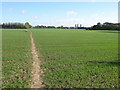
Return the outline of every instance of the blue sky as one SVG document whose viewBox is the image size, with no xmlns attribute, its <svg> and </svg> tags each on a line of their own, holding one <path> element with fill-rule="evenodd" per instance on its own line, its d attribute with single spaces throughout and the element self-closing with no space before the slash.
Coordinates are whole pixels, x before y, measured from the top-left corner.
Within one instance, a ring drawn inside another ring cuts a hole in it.
<svg viewBox="0 0 120 90">
<path fill-rule="evenodd" d="M 105 22 L 118 22 L 118 3 L 116 2 L 2 2 L 2 22 L 20 22 L 24 23 L 27 21 L 31 23 L 33 25 L 49 25 L 60 26 L 60 25 L 67 26 L 73 26 L 76 24 L 81 24 L 84 26 L 90 26 L 97 23 L 98 22 L 104 23 Z"/>
</svg>

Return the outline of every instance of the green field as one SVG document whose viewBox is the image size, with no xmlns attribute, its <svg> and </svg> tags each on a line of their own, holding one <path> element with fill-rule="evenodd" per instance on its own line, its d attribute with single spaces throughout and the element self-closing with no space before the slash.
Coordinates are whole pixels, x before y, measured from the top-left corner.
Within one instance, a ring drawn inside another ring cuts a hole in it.
<svg viewBox="0 0 120 90">
<path fill-rule="evenodd" d="M 2 39 L 2 51 L 3 49 L 2 56 L 2 64 L 3 64 L 2 68 L 3 84 L 3 88 L 10 88 L 25 87 L 29 87 L 31 78 L 31 72 L 32 62 L 30 46 L 31 46 L 30 43 L 29 33 L 26 33 L 22 30 L 3 30 L 2 33 L 3 38 Z"/>
<path fill-rule="evenodd" d="M 41 66 L 44 71 L 44 76 L 43 78 L 45 87 L 67 88 L 71 88 L 75 87 L 80 88 L 111 88 L 118 87 L 118 64 L 119 66 L 118 59 L 118 35 L 117 31 L 98 31 L 100 30 L 95 31 L 71 29 L 65 29 L 67 30 L 61 29 L 32 29 L 29 31 L 32 31 L 35 42 L 36 47 L 42 61 L 42 65 Z M 3 86 L 6 87 L 28 87 L 30 86 L 31 74 L 32 62 L 30 46 L 30 41 L 29 32 L 27 32 L 27 33 L 22 30 L 3 30 L 3 63 Z"/>
</svg>

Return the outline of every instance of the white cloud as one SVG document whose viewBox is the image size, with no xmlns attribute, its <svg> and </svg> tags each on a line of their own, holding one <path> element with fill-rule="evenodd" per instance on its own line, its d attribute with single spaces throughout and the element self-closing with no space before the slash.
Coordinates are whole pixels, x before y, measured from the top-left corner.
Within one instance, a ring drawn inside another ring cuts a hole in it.
<svg viewBox="0 0 120 90">
<path fill-rule="evenodd" d="M 35 22 L 39 22 L 40 20 L 40 16 L 33 16 L 29 19 Z"/>
<path fill-rule="evenodd" d="M 31 21 L 33 26 L 35 25 L 39 25 L 41 23 L 40 18 L 40 16 L 34 16 L 30 17 L 28 21 Z"/>
<path fill-rule="evenodd" d="M 110 16 L 105 13 L 107 12 L 101 12 L 97 13 L 93 13 L 93 14 L 86 16 L 88 17 L 83 16 L 80 16 L 78 15 L 74 17 L 75 16 L 69 16 L 65 18 L 57 18 L 53 17 L 55 18 L 50 18 L 45 21 L 41 18 L 43 16 L 34 16 L 29 19 L 31 20 L 33 25 L 49 25 L 60 26 L 61 25 L 70 27 L 71 26 L 75 26 L 75 24 L 80 24 L 78 25 L 82 24 L 82 26 L 86 26 L 87 27 L 92 26 L 98 23 L 99 22 L 103 23 L 106 22 L 117 22 L 117 15 L 114 15 L 114 14 Z"/>
<path fill-rule="evenodd" d="M 115 16 L 116 15 L 111 15 L 109 16 L 104 13 L 106 12 L 100 12 L 102 13 L 98 13 L 91 15 L 91 19 L 92 23 L 93 21 L 97 23 L 98 22 L 104 23 L 105 22 L 117 22 L 117 15 Z"/>
<path fill-rule="evenodd" d="M 85 19 L 87 21 L 83 24 L 86 26 L 91 26 L 97 24 L 98 22 L 102 23 L 107 22 L 117 23 L 118 22 L 117 17 L 118 16 L 113 15 L 115 16 L 111 15 L 111 16 L 105 14 L 107 13 L 104 12 L 100 12 L 102 13 L 95 13 L 89 16 L 89 18 Z"/>
<path fill-rule="evenodd" d="M 39 16 L 34 16 L 33 19 L 39 19 Z"/>
<path fill-rule="evenodd" d="M 24 14 L 27 12 L 24 10 L 22 10 L 21 13 Z"/>
<path fill-rule="evenodd" d="M 8 11 L 11 12 L 13 11 L 13 8 L 9 8 Z"/>
<path fill-rule="evenodd" d="M 68 13 L 67 11 L 67 15 L 77 15 L 77 12 L 73 11 L 69 11 Z"/>
<path fill-rule="evenodd" d="M 108 18 L 108 14 L 107 16 L 105 12 L 101 12 L 99 13 L 94 13 L 85 18 L 86 17 L 80 17 L 82 16 L 71 18 L 72 17 L 66 18 L 65 18 L 54 20 L 53 24 L 57 25 L 70 26 L 74 26 L 76 24 L 82 24 L 82 26 L 87 26 L 87 27 L 97 24 L 99 22 L 103 23 L 108 21 L 109 22 L 117 22 L 117 20 L 116 16 L 112 17 L 114 16 L 109 16 Z"/>
<path fill-rule="evenodd" d="M 71 26 L 75 26 L 75 24 L 80 24 L 78 25 L 82 24 L 82 26 L 86 26 L 87 27 L 92 26 L 98 23 L 99 22 L 103 23 L 106 22 L 117 22 L 117 18 L 115 15 L 113 18 L 113 15 L 108 17 L 108 15 L 106 15 L 106 12 L 102 12 L 98 13 L 94 13 L 90 15 L 87 16 L 89 17 L 76 16 L 78 17 L 73 17 L 69 16 L 71 17 L 61 18 L 50 18 L 46 20 L 48 21 L 44 21 L 40 19 L 40 16 L 33 16 L 31 19 L 33 24 L 36 25 L 49 25 L 60 26 L 61 25 L 70 27 Z"/>
<path fill-rule="evenodd" d="M 95 13 L 89 16 L 90 17 L 86 19 L 85 26 L 91 26 L 97 24 L 99 22 L 104 23 L 106 21 L 105 14 L 106 13 L 102 12 L 100 13 Z"/>
<path fill-rule="evenodd" d="M 74 26 L 76 24 L 81 24 L 85 22 L 85 20 L 81 18 L 69 18 L 63 19 L 65 18 L 61 19 L 58 19 L 54 21 L 55 23 L 55 25 L 59 25 L 68 26 Z"/>
<path fill-rule="evenodd" d="M 35 25 L 44 25 L 48 26 L 51 25 L 56 26 L 60 26 L 61 25 L 70 27 L 71 26 L 75 26 L 75 24 L 80 24 L 78 25 L 85 23 L 85 20 L 81 18 L 57 18 L 55 19 L 50 19 L 46 21 L 41 21 L 40 19 L 34 20 L 36 19 L 32 19 L 32 23 Z M 34 16 L 33 18 L 35 18 Z"/>
</svg>

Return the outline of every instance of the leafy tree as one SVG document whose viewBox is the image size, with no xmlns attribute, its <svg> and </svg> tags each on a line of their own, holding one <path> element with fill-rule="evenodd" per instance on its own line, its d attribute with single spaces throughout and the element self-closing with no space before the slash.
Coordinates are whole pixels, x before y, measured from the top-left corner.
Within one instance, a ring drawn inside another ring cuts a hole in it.
<svg viewBox="0 0 120 90">
<path fill-rule="evenodd" d="M 27 22 L 26 21 L 25 26 L 27 29 L 31 28 L 31 25 Z"/>
<path fill-rule="evenodd" d="M 89 29 L 94 30 L 120 30 L 120 23 L 112 23 L 106 22 L 102 24 L 100 23 L 96 23 L 98 24 L 93 26 Z"/>
<path fill-rule="evenodd" d="M 22 23 L 17 23 L 19 22 L 14 23 L 8 22 L 10 23 L 4 23 L 2 24 L 2 28 L 9 29 L 24 29 L 25 27 L 26 26 Z"/>
</svg>

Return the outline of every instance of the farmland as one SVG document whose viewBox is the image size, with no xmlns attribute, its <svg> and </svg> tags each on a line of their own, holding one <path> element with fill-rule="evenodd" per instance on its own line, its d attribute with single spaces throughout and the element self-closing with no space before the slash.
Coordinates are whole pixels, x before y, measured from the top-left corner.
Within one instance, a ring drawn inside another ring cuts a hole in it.
<svg viewBox="0 0 120 90">
<path fill-rule="evenodd" d="M 44 71 L 44 76 L 43 78 L 45 87 L 67 88 L 71 88 L 75 87 L 80 88 L 92 88 L 90 87 L 99 88 L 111 88 L 118 87 L 118 35 L 117 31 L 98 31 L 100 30 L 94 31 L 85 30 L 71 29 L 43 29 L 45 30 L 39 29 L 33 29 L 29 30 L 33 33 L 33 37 L 35 41 L 36 49 L 40 56 L 42 64 L 40 65 L 41 67 Z M 3 30 L 3 57 L 2 55 L 3 61 L 3 87 L 28 87 L 30 86 L 31 76 L 32 60 L 30 46 L 30 41 L 29 32 L 27 33 L 22 30 Z"/>
<path fill-rule="evenodd" d="M 30 41 L 29 34 L 24 32 L 23 30 L 3 30 L 2 33 L 3 39 L 2 46 L 3 44 L 2 51 L 3 49 L 2 56 L 2 64 L 3 64 L 2 68 L 3 84 L 2 83 L 3 88 L 9 88 L 7 87 L 11 88 L 24 87 L 28 87 L 30 85 L 31 75 L 32 60 L 30 46 Z"/>
</svg>

